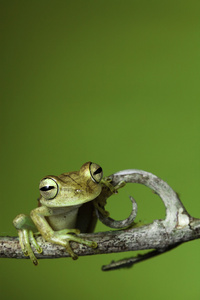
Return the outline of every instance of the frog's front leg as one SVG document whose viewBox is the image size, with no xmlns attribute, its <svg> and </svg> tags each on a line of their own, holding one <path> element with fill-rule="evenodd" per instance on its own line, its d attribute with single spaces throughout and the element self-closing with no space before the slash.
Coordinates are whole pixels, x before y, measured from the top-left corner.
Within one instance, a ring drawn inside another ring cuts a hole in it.
<svg viewBox="0 0 200 300">
<path fill-rule="evenodd" d="M 97 247 L 97 243 L 96 243 L 92 241 L 85 240 L 72 234 L 78 234 L 81 232 L 77 229 L 63 229 L 58 231 L 54 231 L 48 223 L 45 218 L 50 216 L 54 213 L 52 209 L 44 206 L 41 206 L 31 211 L 31 218 L 45 240 L 54 244 L 60 245 L 66 248 L 67 251 L 73 259 L 77 259 L 78 257 L 73 251 L 70 246 L 70 242 L 73 241 L 83 244 L 84 244 L 90 247 L 95 248 Z"/>
<path fill-rule="evenodd" d="M 36 265 L 38 264 L 37 258 L 35 256 L 32 249 L 31 250 L 30 242 L 34 246 L 38 253 L 42 253 L 42 249 L 41 248 L 37 243 L 34 237 L 34 233 L 33 232 L 37 231 L 37 229 L 34 224 L 30 217 L 26 215 L 22 214 L 19 214 L 13 221 L 13 223 L 15 227 L 18 231 L 19 238 L 19 242 L 22 250 L 25 256 L 29 256 L 33 263 Z"/>
<path fill-rule="evenodd" d="M 126 184 L 126 182 L 125 181 L 121 181 L 116 185 L 114 186 L 112 183 L 112 179 L 108 177 L 104 177 L 101 181 L 101 185 L 103 185 L 109 188 L 109 190 L 113 193 L 111 194 L 118 193 L 118 189 L 119 189 L 125 186 Z"/>
</svg>

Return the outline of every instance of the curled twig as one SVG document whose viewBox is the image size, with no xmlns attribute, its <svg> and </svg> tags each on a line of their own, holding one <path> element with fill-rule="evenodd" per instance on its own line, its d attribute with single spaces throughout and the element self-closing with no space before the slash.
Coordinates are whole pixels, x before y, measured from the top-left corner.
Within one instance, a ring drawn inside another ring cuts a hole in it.
<svg viewBox="0 0 200 300">
<path fill-rule="evenodd" d="M 130 215 L 127 219 L 123 220 L 117 221 L 109 217 L 105 217 L 98 209 L 96 209 L 96 213 L 99 220 L 105 225 L 111 228 L 119 229 L 131 226 L 133 223 L 136 217 L 137 213 L 137 204 L 133 197 L 131 196 L 129 196 L 130 199 L 132 203 L 132 210 Z"/>
<path fill-rule="evenodd" d="M 178 196 L 168 184 L 153 174 L 139 170 L 124 170 L 109 176 L 111 183 L 115 186 L 123 181 L 127 183 L 138 183 L 143 184 L 156 192 L 162 200 L 166 209 L 166 216 L 164 220 L 156 220 L 152 223 L 144 226 L 114 231 L 101 232 L 92 234 L 80 234 L 81 237 L 93 240 L 98 243 L 98 249 L 92 249 L 80 244 L 73 242 L 71 244 L 74 251 L 77 255 L 85 255 L 100 254 L 131 251 L 135 250 L 156 249 L 148 254 L 121 261 L 123 262 L 112 263 L 103 269 L 115 269 L 117 263 L 117 268 L 132 265 L 137 262 L 141 261 L 168 251 L 184 242 L 199 238 L 200 236 L 200 219 L 195 219 L 188 214 Z M 19 258 L 25 258 L 22 253 L 21 249 L 19 245 L 18 238 L 14 237 L 0 237 L 0 257 Z M 42 237 L 38 237 L 37 240 L 39 244 L 43 249 L 43 254 L 34 253 L 39 258 L 52 258 L 65 257 L 69 256 L 63 247 L 49 243 L 44 241 Z M 106 199 L 112 194 L 107 190 L 105 188 L 101 197 Z"/>
</svg>

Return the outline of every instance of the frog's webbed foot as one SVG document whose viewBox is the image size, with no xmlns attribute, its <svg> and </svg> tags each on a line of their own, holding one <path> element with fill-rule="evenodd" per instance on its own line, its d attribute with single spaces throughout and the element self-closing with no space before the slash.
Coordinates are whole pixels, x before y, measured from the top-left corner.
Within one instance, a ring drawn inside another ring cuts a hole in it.
<svg viewBox="0 0 200 300">
<path fill-rule="evenodd" d="M 64 247 L 70 255 L 74 260 L 78 259 L 78 257 L 73 251 L 70 245 L 70 242 L 75 242 L 86 245 L 87 246 L 92 248 L 96 248 L 97 247 L 97 243 L 96 242 L 83 239 L 77 236 L 76 234 L 78 234 L 81 232 L 77 229 L 65 229 L 58 231 L 54 232 L 54 234 L 52 238 L 51 237 L 51 242 L 58 244 Z"/>
<path fill-rule="evenodd" d="M 85 240 L 75 235 L 80 233 L 81 232 L 77 229 L 65 229 L 58 231 L 54 232 L 53 236 L 49 239 L 49 242 L 51 242 L 55 244 L 63 246 L 67 251 L 72 258 L 72 259 L 76 260 L 78 257 L 73 251 L 70 245 L 71 240 L 72 241 L 86 245 L 92 248 L 96 248 L 97 247 L 97 243 L 93 241 Z M 38 265 L 38 261 L 31 247 L 32 244 L 38 253 L 42 253 L 42 249 L 38 244 L 36 240 L 32 231 L 25 229 L 21 229 L 23 230 L 18 230 L 20 246 L 25 256 L 29 256 L 34 265 Z"/>
<path fill-rule="evenodd" d="M 29 256 L 31 260 L 34 264 L 34 265 L 38 265 L 38 261 L 36 257 L 35 256 L 30 244 L 31 243 L 34 247 L 38 253 L 42 253 L 42 249 L 38 244 L 35 239 L 34 235 L 32 231 L 27 229 L 20 229 L 22 230 L 18 230 L 19 238 L 20 245 L 23 252 L 25 256 Z"/>
</svg>

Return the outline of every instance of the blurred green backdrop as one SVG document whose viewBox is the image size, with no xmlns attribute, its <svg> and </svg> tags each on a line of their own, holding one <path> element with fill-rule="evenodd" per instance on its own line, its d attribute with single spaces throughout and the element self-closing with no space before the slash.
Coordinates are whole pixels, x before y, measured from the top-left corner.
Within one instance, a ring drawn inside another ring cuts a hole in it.
<svg viewBox="0 0 200 300">
<path fill-rule="evenodd" d="M 27 213 L 37 205 L 38 185 L 41 178 L 46 175 L 78 170 L 83 163 L 90 160 L 102 165 L 105 176 L 127 168 L 142 169 L 153 173 L 167 181 L 180 195 L 185 206 L 193 216 L 200 217 L 199 182 L 200 119 L 199 115 L 200 103 L 199 99 L 200 93 L 199 77 L 200 73 L 200 1 L 113 1 L 21 1 L 2 1 L 0 3 L 1 19 L 1 148 L 1 235 L 17 235 L 11 220 L 19 213 Z M 113 260 L 132 255 L 131 253 L 84 257 L 75 262 L 70 259 L 41 260 L 39 266 L 35 267 L 27 260 L 1 259 L 1 299 L 13 299 L 20 295 L 20 299 L 66 299 L 167 299 L 200 299 L 199 275 L 200 261 L 199 257 L 200 245 L 198 240 L 183 245 L 172 252 L 137 265 L 133 269 L 102 273 L 100 266 Z M 128 185 L 119 195 L 110 200 L 108 205 L 112 216 L 119 219 L 128 216 L 130 209 L 128 195 L 132 194 L 138 202 L 138 219 L 148 221 L 164 217 L 164 209 L 159 198 L 142 186 Z M 108 230 L 105 226 L 98 224 L 97 230 Z"/>
</svg>

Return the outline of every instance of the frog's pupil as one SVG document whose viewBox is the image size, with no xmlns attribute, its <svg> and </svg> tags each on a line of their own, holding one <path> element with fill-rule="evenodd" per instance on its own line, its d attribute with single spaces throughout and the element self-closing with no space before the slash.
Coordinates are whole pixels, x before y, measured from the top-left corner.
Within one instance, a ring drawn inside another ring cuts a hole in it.
<svg viewBox="0 0 200 300">
<path fill-rule="evenodd" d="M 45 186 L 40 189 L 42 191 L 47 191 L 51 190 L 55 188 L 54 186 Z"/>
<path fill-rule="evenodd" d="M 100 166 L 94 173 L 94 175 L 98 174 L 102 172 L 102 168 Z"/>
</svg>

